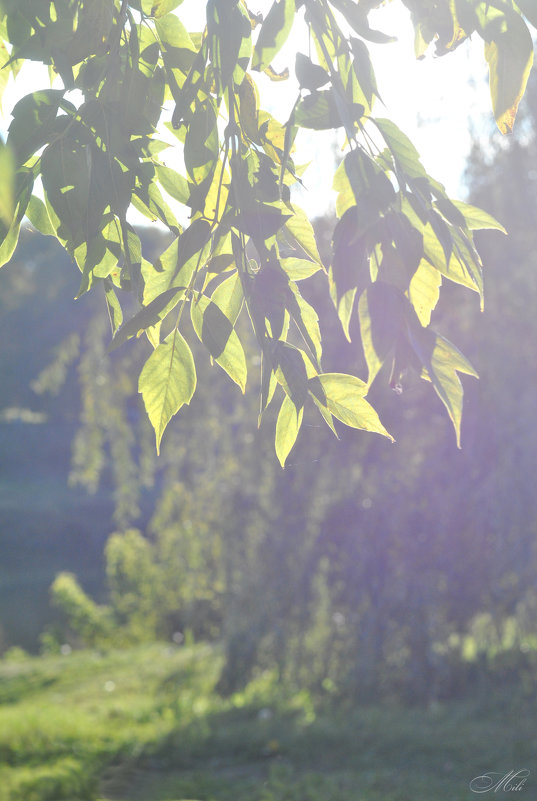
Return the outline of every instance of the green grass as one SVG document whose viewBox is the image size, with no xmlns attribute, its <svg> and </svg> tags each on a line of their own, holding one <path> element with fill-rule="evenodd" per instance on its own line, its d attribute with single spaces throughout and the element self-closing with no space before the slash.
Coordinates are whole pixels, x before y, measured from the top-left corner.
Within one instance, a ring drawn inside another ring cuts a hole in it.
<svg viewBox="0 0 537 801">
<path fill-rule="evenodd" d="M 0 662 L 0 801 L 276 801 L 460 801 L 475 798 L 467 786 L 471 778 L 486 771 L 531 770 L 525 797 L 535 797 L 537 776 L 537 708 L 513 688 L 423 710 L 377 705 L 352 710 L 316 709 L 307 693 L 283 691 L 271 674 L 259 675 L 244 691 L 224 700 L 213 690 L 221 665 L 219 650 L 205 645 L 186 648 L 154 645 L 104 654 L 80 652 L 61 657 L 42 657 Z"/>
</svg>

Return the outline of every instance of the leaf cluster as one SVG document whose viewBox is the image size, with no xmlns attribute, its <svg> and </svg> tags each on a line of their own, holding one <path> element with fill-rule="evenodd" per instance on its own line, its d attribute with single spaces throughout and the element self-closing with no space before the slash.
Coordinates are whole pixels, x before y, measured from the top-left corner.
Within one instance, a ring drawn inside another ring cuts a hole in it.
<svg viewBox="0 0 537 801">
<path fill-rule="evenodd" d="M 159 445 L 168 422 L 196 392 L 196 366 L 183 321 L 189 312 L 193 330 L 212 358 L 244 392 L 248 365 L 236 324 L 240 314 L 247 314 L 261 351 L 261 416 L 272 401 L 280 403 L 276 426 L 276 451 L 282 467 L 296 439 L 307 403 L 315 407 L 335 434 L 335 421 L 390 437 L 365 395 L 384 364 L 391 364 L 391 385 L 398 391 L 405 371 L 412 368 L 430 382 L 447 409 L 459 438 L 463 396 L 458 373 L 476 374 L 460 351 L 429 326 L 445 278 L 483 294 L 482 265 L 473 241 L 473 229 L 502 226 L 480 210 L 451 200 L 441 185 L 427 174 L 412 143 L 394 123 L 373 113 L 379 93 L 367 44 L 389 44 L 391 37 L 370 27 L 369 14 L 379 3 L 362 0 L 274 0 L 265 17 L 251 12 L 245 0 L 207 0 L 204 31 L 188 31 L 177 0 L 4 0 L 0 5 L 0 32 L 6 55 L 2 84 L 27 60 L 47 64 L 54 87 L 29 93 L 14 106 L 6 144 L 0 150 L 0 263 L 11 259 L 25 214 L 42 234 L 55 236 L 71 255 L 81 272 L 80 295 L 100 284 L 104 290 L 115 347 L 144 333 L 153 349 L 140 374 L 138 386 Z M 421 58 L 432 40 L 439 56 L 454 49 L 475 32 L 484 40 L 495 117 L 502 132 L 510 132 L 533 60 L 531 37 L 521 12 L 535 25 L 532 3 L 507 0 L 406 0 L 416 31 L 416 55 Z M 334 177 L 338 213 L 330 265 L 321 261 L 311 223 L 290 195 L 302 172 L 293 160 L 298 129 L 343 130 L 348 150 Z M 326 370 L 322 364 L 322 337 L 316 310 L 302 295 L 299 281 L 321 272 L 346 334 L 356 308 L 368 371 L 367 380 Z M 272 66 L 293 30 L 303 19 L 308 31 L 309 53 L 296 53 L 297 97 L 285 125 L 261 107 L 255 72 L 280 80 L 288 76 Z M 166 227 L 175 238 L 155 262 L 144 258 L 139 236 L 127 216 L 131 208 Z M 177 169 L 166 164 L 162 154 L 171 146 L 158 135 L 167 114 Z M 179 223 L 168 198 L 183 209 L 187 224 Z M 44 195 L 33 191 L 40 178 Z"/>
</svg>

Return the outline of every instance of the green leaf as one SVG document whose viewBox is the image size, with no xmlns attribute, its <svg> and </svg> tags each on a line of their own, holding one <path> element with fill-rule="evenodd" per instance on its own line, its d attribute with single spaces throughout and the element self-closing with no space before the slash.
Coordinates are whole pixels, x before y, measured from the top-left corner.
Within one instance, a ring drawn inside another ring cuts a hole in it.
<svg viewBox="0 0 537 801">
<path fill-rule="evenodd" d="M 160 183 L 163 188 L 169 195 L 183 204 L 187 204 L 190 195 L 190 191 L 186 179 L 173 169 L 156 163 L 155 167 L 157 176 Z"/>
<path fill-rule="evenodd" d="M 374 43 L 381 44 L 388 43 L 396 41 L 396 37 L 385 34 L 385 33 L 371 28 L 367 17 L 368 12 L 366 3 L 365 8 L 357 4 L 352 0 L 332 0 L 332 5 L 340 11 L 344 16 L 349 25 L 363 38 Z M 373 5 L 369 3 L 369 8 Z"/>
<path fill-rule="evenodd" d="M 137 335 L 160 322 L 179 301 L 184 294 L 184 287 L 175 287 L 165 291 L 146 306 L 143 307 L 120 328 L 115 335 L 109 348 L 110 352 L 114 350 L 130 338 Z"/>
<path fill-rule="evenodd" d="M 191 38 L 183 24 L 175 14 L 168 14 L 155 20 L 155 28 L 161 43 L 163 60 L 168 73 L 169 80 L 177 80 L 182 85 L 184 81 L 184 76 L 191 68 L 197 51 Z M 180 70 L 179 74 L 173 70 Z"/>
<path fill-rule="evenodd" d="M 41 157 L 41 173 L 48 206 L 49 216 L 59 238 L 65 241 L 68 247 L 73 250 L 85 241 L 91 231 L 88 231 L 88 212 L 91 180 L 90 167 L 91 162 L 87 147 L 73 137 L 66 135 L 46 148 Z"/>
<path fill-rule="evenodd" d="M 313 63 L 308 57 L 301 53 L 297 53 L 295 64 L 295 73 L 300 86 L 311 91 L 315 90 L 326 84 L 330 79 L 329 74 L 320 66 Z"/>
<path fill-rule="evenodd" d="M 264 241 L 275 235 L 284 225 L 287 222 L 294 218 L 290 213 L 286 214 L 282 212 L 283 204 L 272 205 L 253 201 L 249 205 L 245 205 L 236 216 L 233 223 L 236 228 L 251 237 L 256 242 Z"/>
<path fill-rule="evenodd" d="M 105 295 L 108 313 L 113 334 L 115 334 L 118 329 L 121 325 L 123 321 L 123 312 L 112 283 L 109 278 L 104 278 Z"/>
<path fill-rule="evenodd" d="M 58 111 L 63 99 L 64 91 L 51 89 L 34 92 L 22 98 L 14 107 L 12 113 L 13 119 L 9 127 L 8 143 L 13 146 L 18 163 L 22 165 L 40 148 L 49 141 L 55 130 L 56 119 Z"/>
<path fill-rule="evenodd" d="M 295 0 L 275 0 L 262 24 L 254 50 L 252 62 L 252 68 L 261 71 L 269 67 L 271 63 L 287 39 L 293 24 L 295 12 Z"/>
<path fill-rule="evenodd" d="M 350 332 L 350 323 L 357 290 L 356 288 L 351 288 L 343 294 L 337 303 L 337 313 L 339 318 L 346 338 L 349 342 L 351 341 Z"/>
<path fill-rule="evenodd" d="M 0 138 L 0 221 L 8 228 L 10 227 L 14 217 L 15 211 L 15 182 L 16 170 L 15 159 L 11 147 L 5 145 Z"/>
<path fill-rule="evenodd" d="M 368 49 L 363 41 L 354 37 L 350 37 L 352 51 L 354 58 L 352 72 L 349 77 L 349 85 L 353 87 L 352 98 L 354 102 L 363 104 L 367 112 L 371 112 L 375 96 L 380 97 L 378 90 L 374 71 Z"/>
<path fill-rule="evenodd" d="M 198 105 L 189 125 L 186 133 L 184 150 L 185 166 L 192 181 L 196 184 L 201 184 L 206 181 L 215 169 L 219 149 L 216 110 L 212 99 L 208 99 L 202 104 Z"/>
<path fill-rule="evenodd" d="M 465 220 L 467 227 L 471 230 L 494 229 L 498 230 L 507 235 L 506 229 L 491 215 L 479 208 L 469 204 L 460 201 L 454 200 L 453 203 L 462 214 Z"/>
<path fill-rule="evenodd" d="M 244 393 L 247 379 L 247 369 L 245 355 L 241 342 L 230 321 L 217 305 L 204 296 L 200 296 L 191 302 L 191 317 L 194 329 L 198 337 L 206 347 L 212 357 L 241 389 Z"/>
<path fill-rule="evenodd" d="M 319 370 L 322 353 L 322 346 L 318 315 L 314 307 L 303 298 L 296 284 L 291 281 L 290 286 L 292 294 L 286 304 L 287 309 L 296 323 L 302 337 L 309 350 L 313 362 Z"/>
<path fill-rule="evenodd" d="M 278 382 L 293 402 L 296 408 L 302 408 L 307 397 L 308 387 L 308 377 L 304 357 L 301 350 L 286 342 L 279 340 L 270 342 L 271 348 L 271 360 Z"/>
<path fill-rule="evenodd" d="M 533 62 L 533 44 L 531 36 L 522 18 L 515 13 L 508 16 L 506 29 L 496 34 L 491 41 L 485 41 L 485 57 L 489 66 L 489 80 L 493 111 L 497 125 L 502 134 L 507 134 L 512 132 L 519 103 L 524 93 Z"/>
<path fill-rule="evenodd" d="M 138 390 L 142 396 L 149 419 L 155 431 L 157 451 L 159 453 L 162 436 L 168 423 L 184 404 L 189 404 L 196 387 L 196 372 L 194 360 L 188 344 L 178 331 L 174 330 L 153 352 L 143 367 L 139 379 Z"/>
<path fill-rule="evenodd" d="M 360 148 L 356 148 L 346 155 L 334 174 L 333 187 L 338 193 L 336 204 L 337 216 L 342 217 L 352 206 L 356 206 L 356 212 L 358 219 L 356 226 L 356 237 L 378 221 L 380 214 L 385 212 L 395 200 L 396 196 L 394 188 L 388 177 L 378 164 Z"/>
<path fill-rule="evenodd" d="M 144 280 L 144 304 L 147 305 L 166 290 L 174 286 L 189 286 L 195 270 L 203 267 L 210 251 L 211 226 L 204 220 L 194 220 L 188 228 L 166 248 L 153 265 L 142 264 L 142 273 Z"/>
<path fill-rule="evenodd" d="M 173 233 L 178 234 L 181 229 L 172 211 L 169 206 L 164 200 L 160 191 L 156 183 L 152 181 L 139 186 L 137 186 L 131 198 L 132 205 L 140 212 L 153 221 L 159 220 L 170 229 Z"/>
<path fill-rule="evenodd" d="M 438 271 L 424 259 L 422 259 L 410 282 L 408 292 L 410 301 L 415 310 L 419 320 L 423 326 L 428 326 L 430 322 L 432 312 L 435 308 L 439 299 L 442 274 Z"/>
<path fill-rule="evenodd" d="M 11 73 L 11 68 L 7 67 L 6 63 L 9 59 L 9 54 L 4 41 L 0 41 L 0 113 L 2 110 L 2 101 L 4 92 L 8 84 Z"/>
<path fill-rule="evenodd" d="M 524 15 L 533 26 L 537 29 L 537 7 L 535 4 L 534 0 L 516 0 L 517 5 Z"/>
<path fill-rule="evenodd" d="M 243 306 L 244 296 L 242 285 L 238 271 L 235 271 L 232 275 L 227 278 L 216 288 L 211 297 L 212 302 L 216 304 L 234 326 Z"/>
<path fill-rule="evenodd" d="M 379 129 L 386 143 L 394 158 L 396 164 L 403 172 L 407 176 L 411 178 L 425 177 L 427 174 L 419 159 L 419 154 L 415 147 L 407 136 L 399 129 L 397 125 L 390 120 L 381 118 L 376 118 L 375 123 Z"/>
<path fill-rule="evenodd" d="M 358 304 L 358 310 L 363 349 L 368 367 L 368 387 L 372 383 L 387 358 L 392 354 L 402 327 L 404 318 L 405 299 L 401 292 L 394 287 L 381 281 L 376 281 L 361 294 Z"/>
<path fill-rule="evenodd" d="M 392 437 L 382 424 L 377 413 L 364 397 L 368 389 L 368 385 L 356 377 L 351 375 L 338 373 L 326 373 L 309 379 L 309 390 L 320 403 L 327 407 L 332 415 L 348 426 L 377 433 L 387 437 L 393 441 Z"/>
<path fill-rule="evenodd" d="M 330 89 L 319 91 L 314 91 L 302 98 L 296 107 L 295 116 L 295 124 L 301 127 L 316 130 L 329 130 L 339 128 L 344 124 L 340 116 L 333 91 Z"/>
<path fill-rule="evenodd" d="M 0 247 L 0 267 L 9 262 L 15 250 L 18 241 L 21 224 L 23 218 L 30 199 L 33 187 L 33 177 L 31 172 L 24 171 L 17 173 L 16 180 L 16 200 L 15 212 L 9 228 L 3 226 L 2 237 Z"/>
<path fill-rule="evenodd" d="M 30 199 L 26 213 L 32 225 L 42 234 L 55 237 L 56 233 L 50 220 L 46 206 L 40 198 L 34 195 Z"/>
<path fill-rule="evenodd" d="M 290 257 L 280 259 L 281 266 L 291 280 L 298 281 L 303 280 L 310 277 L 314 274 L 318 272 L 320 268 L 319 263 L 304 259 Z"/>
<path fill-rule="evenodd" d="M 83 274 L 80 287 L 77 294 L 77 298 L 90 289 L 96 279 L 112 276 L 117 286 L 121 285 L 121 280 L 131 280 L 125 264 L 120 274 L 116 268 L 122 253 L 122 243 L 127 249 L 127 244 L 123 242 L 119 222 L 109 213 L 102 231 L 96 232 L 74 249 L 73 254 L 77 263 Z"/>
<path fill-rule="evenodd" d="M 207 4 L 207 26 L 209 46 L 217 89 L 217 94 L 221 95 L 232 79 L 238 86 L 242 83 L 250 58 L 252 46 L 251 41 L 251 24 L 246 10 L 240 2 L 234 2 L 225 4 L 215 0 L 209 0 Z"/>
<path fill-rule="evenodd" d="M 182 3 L 184 0 L 142 0 L 142 10 L 147 16 L 160 18 L 170 12 Z"/>
<path fill-rule="evenodd" d="M 452 229 L 451 233 L 455 246 L 453 252 L 447 262 L 444 249 L 429 223 L 423 229 L 423 245 L 425 258 L 441 273 L 450 280 L 478 292 L 482 299 L 483 293 L 483 283 L 481 265 L 478 254 L 470 243 L 456 229 Z"/>
<path fill-rule="evenodd" d="M 276 424 L 275 441 L 275 448 L 277 456 L 282 468 L 284 468 L 287 457 L 294 445 L 300 429 L 303 417 L 303 408 L 297 409 L 290 397 L 286 393 L 283 400 L 278 416 Z"/>
<path fill-rule="evenodd" d="M 446 408 L 455 428 L 457 447 L 460 447 L 460 428 L 463 406 L 463 388 L 456 371 L 462 372 L 472 376 L 478 377 L 473 367 L 458 349 L 451 343 L 430 329 L 420 327 L 411 323 L 408 327 L 409 339 L 412 347 L 426 372 L 425 377 L 430 379 L 437 394 Z"/>
<path fill-rule="evenodd" d="M 318 249 L 313 228 L 305 212 L 295 204 L 293 204 L 293 213 L 285 224 L 285 229 L 308 256 L 315 262 L 322 267 L 322 261 Z"/>
</svg>

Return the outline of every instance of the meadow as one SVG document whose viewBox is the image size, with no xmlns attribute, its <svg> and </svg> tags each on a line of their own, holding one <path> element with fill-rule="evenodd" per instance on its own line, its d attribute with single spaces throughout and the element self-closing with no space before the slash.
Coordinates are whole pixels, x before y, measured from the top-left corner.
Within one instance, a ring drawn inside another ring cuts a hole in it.
<svg viewBox="0 0 537 801">
<path fill-rule="evenodd" d="M 214 689 L 223 659 L 218 647 L 204 644 L 180 646 L 162 643 L 105 652 L 68 650 L 59 655 L 31 657 L 13 648 L 0 664 L 0 801 L 282 801 L 465 801 L 476 796 L 468 785 L 473 778 L 488 771 L 531 770 L 523 789 L 531 798 L 537 742 L 537 710 L 532 696 L 513 684 L 499 688 L 482 682 L 467 699 L 411 708 L 389 703 L 353 707 L 281 685 L 273 672 L 258 673 L 244 690 L 224 699 Z"/>
</svg>

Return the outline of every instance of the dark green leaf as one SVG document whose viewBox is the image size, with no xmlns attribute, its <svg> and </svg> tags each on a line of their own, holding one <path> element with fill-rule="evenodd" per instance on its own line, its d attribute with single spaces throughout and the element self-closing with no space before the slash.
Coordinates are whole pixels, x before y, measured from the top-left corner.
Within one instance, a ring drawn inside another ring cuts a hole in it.
<svg viewBox="0 0 537 801">
<path fill-rule="evenodd" d="M 40 148 L 47 143 L 56 131 L 55 122 L 63 96 L 64 90 L 41 90 L 25 96 L 14 107 L 12 113 L 13 119 L 9 127 L 8 143 L 12 146 L 18 163 L 22 165 Z"/>
<path fill-rule="evenodd" d="M 409 339 L 412 346 L 435 390 L 445 406 L 454 425 L 458 447 L 460 447 L 460 428 L 463 404 L 463 389 L 457 371 L 477 377 L 477 374 L 472 366 L 454 345 L 431 330 L 412 323 L 409 326 Z"/>
<path fill-rule="evenodd" d="M 194 329 L 199 338 L 206 347 L 210 354 L 240 388 L 244 393 L 247 379 L 247 369 L 245 355 L 241 342 L 230 321 L 217 305 L 204 296 L 200 296 L 191 302 L 191 316 Z"/>
<path fill-rule="evenodd" d="M 323 86 L 330 80 L 330 75 L 321 67 L 313 63 L 308 57 L 301 53 L 297 53 L 295 64 L 295 71 L 297 79 L 301 87 L 311 91 L 315 90 Z"/>
<path fill-rule="evenodd" d="M 517 5 L 524 15 L 533 26 L 537 29 L 537 7 L 535 4 L 534 0 L 516 0 Z"/>
<path fill-rule="evenodd" d="M 252 68 L 261 71 L 269 66 L 287 39 L 293 24 L 295 12 L 295 0 L 275 0 L 262 24 L 254 50 L 252 62 Z"/>
<path fill-rule="evenodd" d="M 147 305 L 142 308 L 119 329 L 114 337 L 110 346 L 110 351 L 114 350 L 126 341 L 134 336 L 138 336 L 142 332 L 158 323 L 179 301 L 184 293 L 184 287 L 174 287 L 165 291 Z"/>
<path fill-rule="evenodd" d="M 172 197 L 182 203 L 187 204 L 190 192 L 187 182 L 184 177 L 174 170 L 163 165 L 157 164 L 155 166 L 158 179 L 165 191 Z"/>
<path fill-rule="evenodd" d="M 405 176 L 412 178 L 425 177 L 427 174 L 419 159 L 419 155 L 416 149 L 408 137 L 390 120 L 376 117 L 375 122 L 392 154 L 396 164 Z"/>
<path fill-rule="evenodd" d="M 368 367 L 368 387 L 372 383 L 384 363 L 393 352 L 402 328 L 404 319 L 405 299 L 401 292 L 391 285 L 377 281 L 361 294 L 358 304 L 358 310 L 363 349 Z"/>
<path fill-rule="evenodd" d="M 499 129 L 504 135 L 512 132 L 519 103 L 524 93 L 533 62 L 533 44 L 531 36 L 522 18 L 514 12 L 507 18 L 505 29 L 495 35 L 493 39 L 485 42 L 485 56 L 489 66 L 489 80 L 493 111 Z"/>
</svg>

